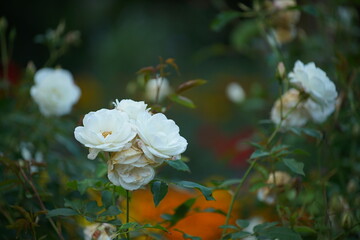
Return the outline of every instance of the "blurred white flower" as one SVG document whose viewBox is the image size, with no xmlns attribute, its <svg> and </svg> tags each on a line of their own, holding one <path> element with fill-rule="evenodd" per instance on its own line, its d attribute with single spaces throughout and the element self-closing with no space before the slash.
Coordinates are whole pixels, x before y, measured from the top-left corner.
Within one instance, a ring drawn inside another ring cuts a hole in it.
<svg viewBox="0 0 360 240">
<path fill-rule="evenodd" d="M 41 113 L 46 116 L 59 116 L 67 114 L 71 111 L 72 106 L 77 102 L 81 94 L 80 88 L 74 83 L 73 78 L 70 72 L 66 70 L 60 69 L 43 68 L 37 71 L 34 77 L 35 85 L 31 87 L 30 93 L 35 102 L 38 104 Z"/>
<path fill-rule="evenodd" d="M 114 239 L 116 232 L 116 227 L 110 224 L 106 223 L 95 223 L 97 224 L 92 224 L 86 227 L 83 232 L 84 234 L 84 240 L 110 240 Z"/>
<path fill-rule="evenodd" d="M 139 147 L 143 150 L 145 155 L 150 159 L 154 159 L 154 156 L 160 158 L 168 159 L 172 158 L 176 158 L 182 153 L 186 150 L 187 144 L 186 139 L 179 135 L 179 128 L 173 120 L 167 119 L 165 115 L 161 113 L 159 113 L 152 115 L 148 112 L 144 112 L 139 115 L 136 121 L 136 125 L 139 137 L 140 137 L 141 141 L 139 141 Z"/>
<path fill-rule="evenodd" d="M 155 174 L 154 169 L 150 166 L 136 167 L 132 164 L 114 164 L 111 160 L 108 163 L 108 177 L 111 182 L 116 186 L 120 186 L 127 190 L 135 190 L 147 184 L 154 178 Z"/>
<path fill-rule="evenodd" d="M 148 80 L 145 87 L 145 95 L 146 99 L 152 102 L 161 101 L 172 92 L 171 88 L 167 79 L 165 78 L 158 77 L 158 78 Z"/>
<path fill-rule="evenodd" d="M 23 142 L 20 144 L 20 148 L 22 159 L 28 162 L 29 162 L 30 168 L 30 172 L 31 174 L 36 173 L 39 171 L 38 164 L 43 163 L 43 156 L 42 152 L 38 151 L 36 151 L 34 158 L 32 152 L 34 151 L 34 147 L 31 143 L 27 142 Z"/>
<path fill-rule="evenodd" d="M 270 24 L 273 28 L 273 33 L 278 43 L 282 44 L 291 41 L 296 35 L 297 30 L 296 25 L 300 18 L 300 11 L 295 9 L 289 9 L 289 8 L 298 6 L 295 0 L 275 0 L 273 1 L 266 1 L 267 8 L 274 13 L 269 17 Z"/>
<path fill-rule="evenodd" d="M 290 82 L 294 84 L 302 90 L 310 95 L 311 98 L 317 103 L 323 106 L 327 106 L 329 104 L 335 104 L 337 96 L 337 92 L 334 83 L 329 79 L 324 71 L 319 68 L 317 68 L 313 62 L 304 65 L 301 61 L 297 60 L 295 64 L 293 71 L 289 73 Z"/>
<path fill-rule="evenodd" d="M 276 101 L 271 111 L 271 120 L 276 124 L 281 124 L 281 128 L 296 127 L 300 127 L 306 124 L 309 118 L 308 112 L 303 107 L 304 103 L 299 103 L 300 99 L 300 92 L 295 89 L 291 89 L 284 94 L 281 98 Z"/>
<path fill-rule="evenodd" d="M 250 221 L 248 226 L 245 228 L 241 230 L 243 231 L 253 233 L 254 233 L 254 227 L 265 222 L 264 221 L 261 217 L 253 217 L 248 221 Z M 258 239 L 254 236 L 250 236 L 250 237 L 243 238 L 243 240 L 256 240 Z"/>
<path fill-rule="evenodd" d="M 288 184 L 290 184 L 292 180 L 291 176 L 288 173 L 280 171 L 274 171 L 276 172 L 270 174 L 267 181 L 265 182 L 270 186 L 263 187 L 258 190 L 257 195 L 258 200 L 266 203 L 270 205 L 274 203 L 275 201 L 276 196 L 272 190 L 274 187 L 281 188 Z"/>
<path fill-rule="evenodd" d="M 312 120 L 317 123 L 321 123 L 325 121 L 328 117 L 329 116 L 334 112 L 336 103 L 330 103 L 323 105 L 321 105 L 311 99 L 309 99 L 305 102 L 304 107 L 308 112 Z"/>
<path fill-rule="evenodd" d="M 114 103 L 116 109 L 121 111 L 127 113 L 130 119 L 135 120 L 140 113 L 147 111 L 147 104 L 146 104 L 142 101 L 134 101 L 130 99 L 124 99 L 120 101 L 117 98 L 116 101 Z"/>
<path fill-rule="evenodd" d="M 236 82 L 231 82 L 231 83 L 227 85 L 226 92 L 228 99 L 235 103 L 240 103 L 244 101 L 246 96 L 244 91 L 240 84 L 239 84 Z"/>
<path fill-rule="evenodd" d="M 84 145 L 89 148 L 89 152 L 88 159 L 95 159 L 97 155 L 100 151 L 113 152 L 117 152 L 130 147 L 132 139 L 137 135 L 129 121 L 129 116 L 125 113 L 114 109 L 110 110 L 106 109 L 100 109 L 100 110 L 86 114 L 83 120 L 83 126 L 76 127 L 74 133 L 76 140 L 77 140 Z"/>
</svg>

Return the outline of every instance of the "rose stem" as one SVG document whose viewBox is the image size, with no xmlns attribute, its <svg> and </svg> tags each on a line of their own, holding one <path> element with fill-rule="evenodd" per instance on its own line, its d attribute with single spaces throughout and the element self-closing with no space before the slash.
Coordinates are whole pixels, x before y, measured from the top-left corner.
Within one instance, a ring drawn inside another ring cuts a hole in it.
<svg viewBox="0 0 360 240">
<path fill-rule="evenodd" d="M 130 213 L 129 204 L 130 203 L 129 190 L 126 190 L 126 223 L 129 223 L 129 217 Z M 127 240 L 130 240 L 130 234 L 129 229 L 126 234 Z"/>
</svg>

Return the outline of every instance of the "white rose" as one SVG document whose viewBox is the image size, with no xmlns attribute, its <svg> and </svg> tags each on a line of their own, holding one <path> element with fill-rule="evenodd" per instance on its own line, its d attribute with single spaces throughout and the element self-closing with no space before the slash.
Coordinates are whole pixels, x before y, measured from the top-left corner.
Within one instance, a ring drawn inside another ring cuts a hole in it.
<svg viewBox="0 0 360 240">
<path fill-rule="evenodd" d="M 179 128 L 173 120 L 167 119 L 165 115 L 161 113 L 159 113 L 152 115 L 148 112 L 144 112 L 138 116 L 136 121 L 136 125 L 141 142 L 139 144 L 140 147 L 149 158 L 154 159 L 153 156 L 166 159 L 179 157 L 178 156 L 186 150 L 187 144 L 186 139 L 179 135 Z"/>
<path fill-rule="evenodd" d="M 145 87 L 145 98 L 152 102 L 161 101 L 167 96 L 171 93 L 171 89 L 168 81 L 166 78 L 162 78 L 158 77 L 160 78 L 151 79 L 148 81 Z"/>
<path fill-rule="evenodd" d="M 86 227 L 83 232 L 84 234 L 84 240 L 109 240 L 113 239 L 116 234 L 116 227 L 113 225 L 106 223 L 95 223 L 97 224 L 92 224 Z"/>
<path fill-rule="evenodd" d="M 114 103 L 116 109 L 120 111 L 124 112 L 128 114 L 129 118 L 135 120 L 140 113 L 147 111 L 147 104 L 146 104 L 142 101 L 135 101 L 128 99 L 124 99 L 119 102 L 117 98 L 116 101 Z"/>
<path fill-rule="evenodd" d="M 294 84 L 304 91 L 310 95 L 312 99 L 321 105 L 325 106 L 328 104 L 334 104 L 337 96 L 337 92 L 334 83 L 329 79 L 324 71 L 319 68 L 317 68 L 313 62 L 304 65 L 301 61 L 297 61 L 294 68 L 293 72 L 289 73 L 290 82 Z"/>
<path fill-rule="evenodd" d="M 229 84 L 228 83 L 226 90 L 227 96 L 232 102 L 236 103 L 240 103 L 244 101 L 245 99 L 245 93 L 243 89 L 240 84 L 236 83 L 237 82 L 233 82 Z"/>
<path fill-rule="evenodd" d="M 149 165 L 154 166 L 159 165 L 154 161 L 146 157 L 141 149 L 138 148 L 133 144 L 131 148 L 126 149 L 119 152 L 117 152 L 111 156 L 112 165 L 113 164 L 130 164 L 135 167 L 143 167 Z"/>
<path fill-rule="evenodd" d="M 41 113 L 46 116 L 59 116 L 67 114 L 71 111 L 72 106 L 77 102 L 81 94 L 80 88 L 74 84 L 73 78 L 70 72 L 62 69 L 57 69 L 45 68 L 37 71 L 34 77 L 35 85 L 31 87 L 30 93 L 35 102 L 38 104 Z"/>
<path fill-rule="evenodd" d="M 309 118 L 308 112 L 303 108 L 304 103 L 299 103 L 300 99 L 300 92 L 295 89 L 291 89 L 284 94 L 281 98 L 276 101 L 271 111 L 271 120 L 276 124 L 282 124 L 281 126 L 282 128 L 293 127 L 300 127 L 306 124 Z"/>
<path fill-rule="evenodd" d="M 153 168 L 149 166 L 140 167 L 136 167 L 131 164 L 114 164 L 111 160 L 108 163 L 108 177 L 111 182 L 115 185 L 120 186 L 127 190 L 135 190 L 149 183 L 155 176 L 155 172 Z"/>
<path fill-rule="evenodd" d="M 334 112 L 336 103 L 335 102 L 331 102 L 324 105 L 321 105 L 311 99 L 309 99 L 305 102 L 304 107 L 308 112 L 312 120 L 317 123 L 321 123 L 325 121 L 328 117 L 329 116 Z"/>
<path fill-rule="evenodd" d="M 74 133 L 76 139 L 85 146 L 90 148 L 90 152 L 88 156 L 89 159 L 94 159 L 100 151 L 113 152 L 117 152 L 122 150 L 122 149 L 130 147 L 132 139 L 137 135 L 129 121 L 128 115 L 122 112 L 115 109 L 110 110 L 106 109 L 100 109 L 100 110 L 86 114 L 83 120 L 83 126 L 76 127 Z"/>
</svg>

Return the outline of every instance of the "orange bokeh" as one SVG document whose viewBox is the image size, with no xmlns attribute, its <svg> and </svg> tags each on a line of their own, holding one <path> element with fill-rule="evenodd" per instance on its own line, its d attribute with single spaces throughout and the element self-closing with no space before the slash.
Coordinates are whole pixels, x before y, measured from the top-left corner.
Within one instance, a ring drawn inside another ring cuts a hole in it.
<svg viewBox="0 0 360 240">
<path fill-rule="evenodd" d="M 204 212 L 200 211 L 210 208 L 227 212 L 231 199 L 231 195 L 228 191 L 222 190 L 213 191 L 213 195 L 216 201 L 208 201 L 199 193 L 176 188 L 170 188 L 168 193 L 164 199 L 160 203 L 157 207 L 154 206 L 152 194 L 151 194 L 150 190 L 138 190 L 133 193 L 130 206 L 130 213 L 131 221 L 135 221 L 143 224 L 148 223 L 155 224 L 164 221 L 161 217 L 162 214 L 173 214 L 175 208 L 190 198 L 196 198 L 196 201 L 187 215 L 173 226 L 169 227 L 169 223 L 164 223 L 163 226 L 168 228 L 169 233 L 165 234 L 167 238 L 172 240 L 183 239 L 182 234 L 174 229 L 177 229 L 190 235 L 200 237 L 204 240 L 208 240 L 219 239 L 222 231 L 219 227 L 225 223 L 225 216 L 219 213 L 211 212 Z M 235 206 L 233 213 L 238 213 L 238 206 Z M 234 215 L 232 219 L 233 220 L 238 218 Z"/>
</svg>

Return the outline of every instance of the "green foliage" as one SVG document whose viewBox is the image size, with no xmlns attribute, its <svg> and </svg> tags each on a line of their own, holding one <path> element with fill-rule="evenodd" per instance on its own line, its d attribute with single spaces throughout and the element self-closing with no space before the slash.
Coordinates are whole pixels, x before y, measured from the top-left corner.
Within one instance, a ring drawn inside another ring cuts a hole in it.
<svg viewBox="0 0 360 240">
<path fill-rule="evenodd" d="M 195 189 L 193 188 L 200 190 L 203 195 L 204 196 L 206 200 L 215 200 L 213 196 L 212 197 L 212 192 L 210 188 L 204 186 L 197 183 L 192 182 L 188 181 L 179 181 L 177 182 L 173 182 L 177 185 L 186 188 Z"/>
<path fill-rule="evenodd" d="M 178 229 L 174 229 L 174 230 L 179 232 L 183 234 L 183 238 L 186 239 L 196 240 L 200 240 L 203 238 L 199 237 L 193 236 L 186 233 Z"/>
<path fill-rule="evenodd" d="M 184 161 L 180 160 L 166 160 L 166 163 L 170 166 L 177 170 L 181 171 L 190 172 L 190 169 Z"/>
<path fill-rule="evenodd" d="M 284 158 L 283 161 L 286 166 L 293 172 L 297 174 L 304 175 L 305 175 L 304 171 L 303 170 L 304 164 L 293 159 L 290 159 Z"/>
<path fill-rule="evenodd" d="M 241 15 L 241 13 L 237 11 L 226 11 L 218 14 L 211 24 L 211 26 L 212 30 L 217 31 L 221 30 L 222 28 L 235 19 L 239 18 Z"/>
<path fill-rule="evenodd" d="M 153 195 L 153 198 L 155 206 L 157 206 L 166 195 L 168 191 L 168 187 L 167 183 L 166 183 L 162 181 L 153 181 L 151 185 L 151 191 Z"/>
<path fill-rule="evenodd" d="M 190 198 L 184 202 L 176 208 L 174 214 L 163 214 L 161 217 L 165 220 L 169 222 L 170 222 L 170 226 L 171 226 L 175 225 L 178 221 L 184 218 L 190 210 L 191 208 L 194 204 L 196 200 L 195 198 Z"/>
<path fill-rule="evenodd" d="M 195 108 L 196 107 L 192 100 L 191 100 L 188 98 L 187 97 L 176 94 L 172 94 L 168 96 L 170 100 L 181 105 L 185 107 L 191 108 Z"/>
</svg>

